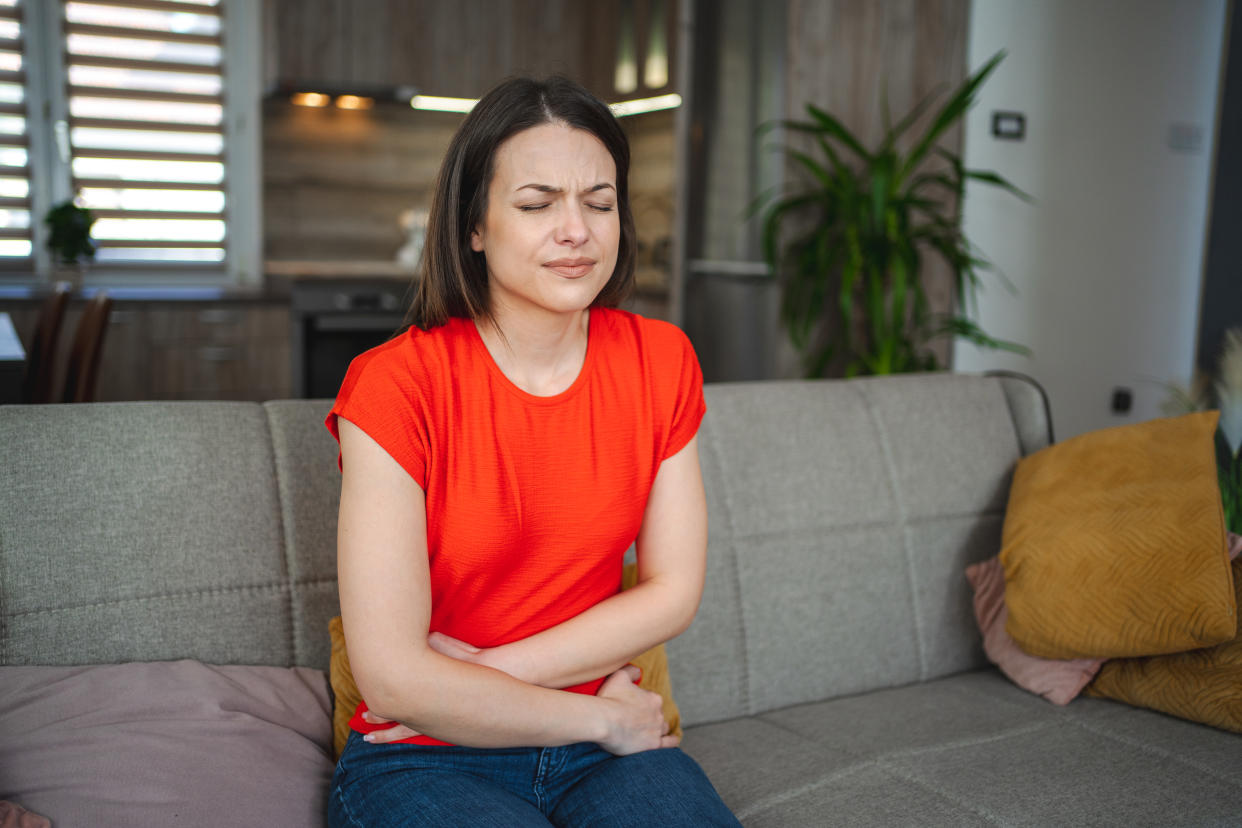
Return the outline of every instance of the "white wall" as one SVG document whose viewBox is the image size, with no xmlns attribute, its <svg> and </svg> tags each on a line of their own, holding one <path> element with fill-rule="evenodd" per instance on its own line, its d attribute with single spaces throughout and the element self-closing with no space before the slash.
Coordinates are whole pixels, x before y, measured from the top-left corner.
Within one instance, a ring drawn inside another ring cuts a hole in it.
<svg viewBox="0 0 1242 828">
<path fill-rule="evenodd" d="M 1159 416 L 1167 381 L 1187 383 L 1192 373 L 1213 161 L 1218 86 L 1227 4 L 1218 0 L 974 0 L 967 55 L 972 71 L 1002 48 L 1009 54 L 982 88 L 979 102 L 966 119 L 965 165 L 1001 173 L 1037 199 L 1032 206 L 994 188 L 972 183 L 964 205 L 964 232 L 1018 289 L 1013 296 L 989 273 L 979 299 L 979 321 L 990 334 L 1026 344 L 1034 352 L 1029 358 L 957 344 L 954 367 L 961 372 L 1001 368 L 1030 373 L 1049 391 L 1057 440 L 1090 430 Z M 1018 143 L 991 137 L 992 111 L 1011 110 L 1026 114 L 1027 139 Z M 1198 149 L 1171 148 L 1169 131 L 1174 124 L 1197 127 L 1202 139 Z M 1115 386 L 1132 388 L 1135 404 L 1129 416 L 1111 414 L 1110 401 Z"/>
</svg>

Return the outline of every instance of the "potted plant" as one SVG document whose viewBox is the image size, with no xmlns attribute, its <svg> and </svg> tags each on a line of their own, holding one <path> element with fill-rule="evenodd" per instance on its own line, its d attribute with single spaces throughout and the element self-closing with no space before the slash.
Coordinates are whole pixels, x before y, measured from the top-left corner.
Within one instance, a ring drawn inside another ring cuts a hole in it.
<svg viewBox="0 0 1242 828">
<path fill-rule="evenodd" d="M 1219 481 L 1226 524 L 1229 531 L 1242 535 L 1242 327 L 1226 330 L 1215 378 L 1198 372 L 1189 391 L 1174 384 L 1167 385 L 1169 395 L 1163 406 L 1164 413 L 1171 416 L 1202 410 L 1220 410 L 1220 418 L 1215 440 Z"/>
<path fill-rule="evenodd" d="M 809 120 L 782 121 L 784 128 L 812 137 L 818 156 L 787 146 L 788 155 L 811 177 L 809 187 L 772 201 L 763 211 L 764 258 L 782 281 L 781 320 L 803 358 L 807 376 L 824 376 L 833 368 L 848 376 L 934 370 L 940 366 L 928 343 L 940 336 L 960 337 L 982 346 L 1026 353 L 1025 347 L 990 337 L 971 318 L 981 271 L 991 268 L 960 231 L 960 206 L 966 181 L 973 180 L 1002 188 L 1028 201 L 1029 197 L 996 173 L 966 169 L 958 156 L 936 145 L 937 140 L 972 107 L 980 86 L 1005 56 L 1002 51 L 960 85 L 936 112 L 921 135 L 907 137 L 907 132 L 928 111 L 938 94 L 930 94 L 894 126 L 887 118 L 880 145 L 870 150 L 837 119 L 813 105 L 805 106 Z M 929 252 L 945 259 L 954 275 L 959 312 L 936 315 L 930 308 L 922 279 L 922 261 Z"/>
<path fill-rule="evenodd" d="M 53 257 L 55 266 L 72 269 L 75 280 L 80 282 L 88 260 L 94 259 L 96 248 L 91 237 L 91 229 L 95 219 L 90 210 L 77 204 L 74 200 L 66 200 L 55 205 L 47 211 L 44 221 L 49 230 L 47 246 Z"/>
</svg>

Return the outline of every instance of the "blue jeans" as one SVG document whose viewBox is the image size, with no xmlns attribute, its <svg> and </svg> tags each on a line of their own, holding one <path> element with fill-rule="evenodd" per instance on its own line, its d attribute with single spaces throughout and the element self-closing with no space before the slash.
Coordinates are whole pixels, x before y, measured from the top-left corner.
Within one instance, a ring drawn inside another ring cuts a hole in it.
<svg viewBox="0 0 1242 828">
<path fill-rule="evenodd" d="M 578 743 L 561 747 L 488 749 L 400 744 L 372 745 L 353 732 L 337 766 L 329 795 L 329 826 L 369 827 L 414 825 L 467 826 L 473 828 L 527 826 L 740 826 L 696 762 L 676 747 L 616 757 L 593 743 Z"/>
</svg>

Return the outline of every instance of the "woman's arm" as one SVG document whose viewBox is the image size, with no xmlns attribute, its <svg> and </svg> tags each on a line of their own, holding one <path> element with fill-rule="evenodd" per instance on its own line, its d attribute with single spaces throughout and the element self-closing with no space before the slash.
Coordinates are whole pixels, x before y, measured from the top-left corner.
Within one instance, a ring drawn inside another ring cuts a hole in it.
<svg viewBox="0 0 1242 828">
<path fill-rule="evenodd" d="M 705 577 L 707 532 L 706 503 L 695 437 L 677 453 L 662 462 L 652 487 L 637 540 L 638 584 L 563 623 L 517 642 L 478 651 L 446 637 L 433 635 L 432 647 L 460 659 L 493 667 L 533 684 L 554 688 L 567 687 L 611 673 L 647 649 L 679 635 L 689 626 L 699 606 Z"/>
<path fill-rule="evenodd" d="M 338 539 L 338 569 L 341 608 L 352 669 L 362 697 L 377 714 L 401 722 L 416 731 L 457 744 L 476 747 L 549 746 L 592 740 L 614 753 L 628 753 L 678 743 L 665 732 L 659 697 L 631 685 L 628 672 L 614 674 L 595 697 L 541 688 L 519 680 L 499 670 L 444 656 L 427 644 L 431 605 L 424 493 L 395 460 L 359 428 L 343 418 L 339 420 L 343 473 Z"/>
</svg>

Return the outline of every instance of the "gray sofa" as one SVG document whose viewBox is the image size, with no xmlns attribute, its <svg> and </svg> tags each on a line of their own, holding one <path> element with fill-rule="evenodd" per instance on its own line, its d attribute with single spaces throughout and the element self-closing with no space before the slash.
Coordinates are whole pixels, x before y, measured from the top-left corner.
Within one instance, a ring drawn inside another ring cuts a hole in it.
<svg viewBox="0 0 1242 828">
<path fill-rule="evenodd" d="M 1018 457 L 1047 445 L 1050 430 L 1041 390 L 1018 377 L 927 375 L 865 380 L 709 385 L 700 442 L 710 512 L 710 563 L 705 596 L 694 625 L 668 647 L 673 688 L 687 727 L 683 748 L 697 758 L 744 825 L 1242 825 L 1242 737 L 1110 702 L 1082 698 L 1062 709 L 1012 686 L 983 657 L 963 568 L 998 552 L 1010 475 Z M 327 710 L 328 619 L 337 612 L 334 557 L 338 478 L 335 444 L 322 425 L 327 401 L 278 401 L 266 403 L 130 403 L 0 409 L 0 796 L 49 815 L 55 825 L 315 825 L 331 765 Z M 244 703 L 214 701 L 162 716 L 173 731 L 156 733 L 156 704 L 218 685 L 251 694 Z M 138 662 L 176 661 L 175 677 L 132 679 Z M 195 728 L 216 741 L 205 749 L 180 740 Z M 205 665 L 269 665 L 202 674 Z M 138 713 L 115 712 L 124 695 Z"/>
</svg>

